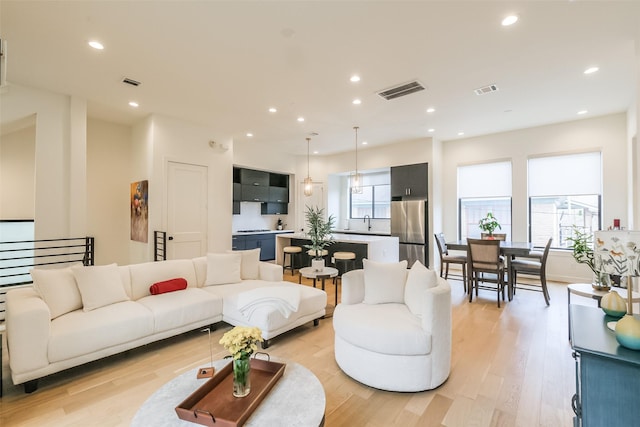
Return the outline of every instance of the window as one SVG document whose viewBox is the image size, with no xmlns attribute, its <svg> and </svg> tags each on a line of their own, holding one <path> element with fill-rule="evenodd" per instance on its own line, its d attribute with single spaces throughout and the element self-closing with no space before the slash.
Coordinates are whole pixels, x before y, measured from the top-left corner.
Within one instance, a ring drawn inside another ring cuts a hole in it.
<svg viewBox="0 0 640 427">
<path fill-rule="evenodd" d="M 390 219 L 390 169 L 385 170 L 366 173 L 362 175 L 363 192 L 359 194 L 350 193 L 349 201 L 350 205 L 349 217 L 352 219 L 363 219 L 367 214 L 370 218 L 383 219 Z"/>
<path fill-rule="evenodd" d="M 566 239 L 572 235 L 572 230 L 575 225 L 588 235 L 601 228 L 601 156 L 599 152 L 533 158 L 528 160 L 528 170 L 530 241 L 537 246 L 544 246 L 550 237 L 553 238 L 552 248 L 569 248 L 572 244 Z"/>
<path fill-rule="evenodd" d="M 381 185 L 373 185 L 363 186 L 363 192 L 359 194 L 350 193 L 350 218 L 355 219 L 365 218 L 363 217 L 368 214 L 370 218 L 390 218 L 390 184 L 383 184 Z"/>
<path fill-rule="evenodd" d="M 511 240 L 511 162 L 507 161 L 497 162 L 458 167 L 458 195 L 459 213 L 458 222 L 460 239 L 473 238 L 480 238 L 482 232 L 478 226 L 479 221 L 491 211 L 502 227 L 494 232 L 507 234 L 507 240 Z"/>
</svg>

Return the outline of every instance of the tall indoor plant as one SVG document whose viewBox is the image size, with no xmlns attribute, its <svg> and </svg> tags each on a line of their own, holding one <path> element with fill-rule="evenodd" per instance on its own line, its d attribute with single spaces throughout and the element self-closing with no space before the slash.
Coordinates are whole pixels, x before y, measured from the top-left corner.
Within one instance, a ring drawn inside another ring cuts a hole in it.
<svg viewBox="0 0 640 427">
<path fill-rule="evenodd" d="M 501 226 L 498 221 L 492 213 L 493 212 L 488 212 L 486 216 L 480 220 L 478 225 L 481 230 L 489 234 L 489 239 L 493 239 L 493 233 L 497 227 L 498 228 L 501 229 Z"/>
<path fill-rule="evenodd" d="M 571 249 L 573 250 L 573 258 L 580 264 L 585 264 L 590 268 L 594 275 L 594 283 L 592 284 L 595 289 L 602 290 L 608 290 L 610 287 L 610 277 L 608 274 L 597 271 L 595 265 L 593 246 L 592 239 L 592 234 L 583 232 L 579 227 L 573 226 L 572 236 L 566 239 L 572 243 Z"/>
<path fill-rule="evenodd" d="M 307 206 L 306 216 L 306 220 L 308 224 L 308 234 L 311 241 L 311 245 L 305 245 L 306 248 L 310 250 L 316 261 L 323 261 L 322 255 L 323 249 L 333 243 L 334 243 L 331 233 L 334 226 L 335 218 L 331 214 L 325 221 L 324 216 L 324 210 L 318 207 L 311 207 Z"/>
</svg>

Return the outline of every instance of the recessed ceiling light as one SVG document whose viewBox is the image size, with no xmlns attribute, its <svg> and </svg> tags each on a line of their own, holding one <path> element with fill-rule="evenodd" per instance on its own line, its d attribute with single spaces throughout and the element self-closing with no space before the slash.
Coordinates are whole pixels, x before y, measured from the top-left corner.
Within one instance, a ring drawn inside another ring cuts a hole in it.
<svg viewBox="0 0 640 427">
<path fill-rule="evenodd" d="M 247 134 L 246 132 L 246 136 L 249 137 L 253 137 L 253 133 L 248 132 Z"/>
<path fill-rule="evenodd" d="M 356 75 L 352 75 L 350 79 L 351 82 L 359 82 L 360 80 L 360 76 Z"/>
<path fill-rule="evenodd" d="M 267 110 L 271 113 L 273 113 L 277 112 L 277 109 L 273 107 L 271 107 Z"/>
<path fill-rule="evenodd" d="M 89 46 L 95 49 L 99 50 L 103 50 L 104 48 L 104 47 L 100 42 L 93 40 L 88 42 Z"/>
<path fill-rule="evenodd" d="M 359 105 L 361 104 L 361 100 L 359 99 L 355 99 L 351 102 L 355 105 Z"/>
<path fill-rule="evenodd" d="M 368 142 L 367 141 L 363 141 L 362 144 L 363 145 L 368 145 Z"/>
<path fill-rule="evenodd" d="M 579 115 L 583 115 L 589 112 L 587 111 L 589 110 L 581 110 L 576 113 Z"/>
<path fill-rule="evenodd" d="M 317 151 L 313 151 L 313 154 L 317 154 L 320 152 Z"/>
<path fill-rule="evenodd" d="M 460 136 L 464 135 L 464 132 L 460 131 L 459 133 L 458 131 L 458 136 Z"/>
<path fill-rule="evenodd" d="M 428 128 L 428 132 L 432 133 L 436 130 L 434 128 L 430 128 L 429 130 Z"/>
<path fill-rule="evenodd" d="M 587 68 L 584 72 L 584 74 L 591 74 L 596 72 L 600 69 L 599 68 L 595 66 Z"/>
<path fill-rule="evenodd" d="M 130 106 L 135 108 L 139 107 L 139 104 L 138 103 L 134 101 L 131 101 L 127 104 Z"/>
<path fill-rule="evenodd" d="M 433 107 L 429 108 L 425 111 L 428 113 L 433 113 L 435 110 L 435 108 L 431 108 Z"/>
<path fill-rule="evenodd" d="M 512 25 L 518 21 L 518 17 L 515 15 L 511 15 L 506 17 L 501 22 L 503 26 L 508 26 Z"/>
<path fill-rule="evenodd" d="M 303 122 L 305 121 L 304 117 L 298 117 L 297 120 L 299 122 Z"/>
</svg>

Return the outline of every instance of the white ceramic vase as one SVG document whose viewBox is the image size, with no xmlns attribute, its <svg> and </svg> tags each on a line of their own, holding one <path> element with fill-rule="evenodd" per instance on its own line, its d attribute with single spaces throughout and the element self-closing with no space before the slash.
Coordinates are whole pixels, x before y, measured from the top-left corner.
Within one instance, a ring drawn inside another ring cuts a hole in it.
<svg viewBox="0 0 640 427">
<path fill-rule="evenodd" d="M 317 259 L 313 258 L 311 262 L 311 265 L 314 271 L 319 272 L 323 271 L 325 262 L 324 258 Z"/>
</svg>

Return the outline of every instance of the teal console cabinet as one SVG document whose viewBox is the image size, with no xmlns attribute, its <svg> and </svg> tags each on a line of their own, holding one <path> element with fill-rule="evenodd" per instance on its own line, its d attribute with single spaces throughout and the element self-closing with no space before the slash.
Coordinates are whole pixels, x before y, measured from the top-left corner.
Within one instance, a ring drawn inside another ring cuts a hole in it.
<svg viewBox="0 0 640 427">
<path fill-rule="evenodd" d="M 615 319 L 606 316 L 602 310 L 598 308 L 572 304 L 570 307 L 571 333 L 573 356 L 576 361 L 576 393 L 571 401 L 575 413 L 574 426 L 589 427 L 616 426 L 635 426 L 640 425 L 640 356 L 640 351 L 634 351 L 620 346 L 616 341 L 614 332 L 607 328 L 606 323 Z"/>
</svg>

